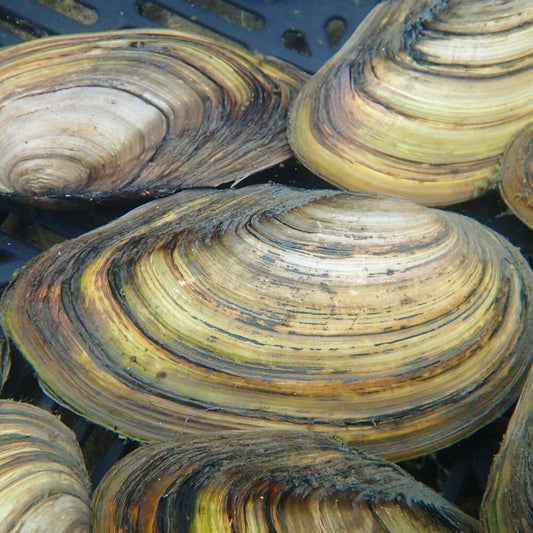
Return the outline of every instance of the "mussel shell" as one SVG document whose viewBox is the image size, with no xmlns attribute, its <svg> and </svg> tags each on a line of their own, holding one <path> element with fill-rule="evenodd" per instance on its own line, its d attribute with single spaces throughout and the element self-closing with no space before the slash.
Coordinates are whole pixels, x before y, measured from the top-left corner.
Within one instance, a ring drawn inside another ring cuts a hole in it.
<svg viewBox="0 0 533 533">
<path fill-rule="evenodd" d="M 184 531 L 204 533 L 276 531 L 280 533 L 302 531 L 333 533 L 345 531 L 366 533 L 370 531 L 433 532 L 480 532 L 479 524 L 438 495 L 412 478 L 395 465 L 366 455 L 329 438 L 304 432 L 282 431 L 241 432 L 201 437 L 181 437 L 175 442 L 143 446 L 120 461 L 105 476 L 94 495 L 94 533 L 125 531 L 133 533 Z"/>
<path fill-rule="evenodd" d="M 266 185 L 226 190 L 191 190 L 144 205 L 106 226 L 50 249 L 20 270 L 3 296 L 1 310 L 5 330 L 36 370 L 49 394 L 76 412 L 132 438 L 144 441 L 167 440 L 177 433 L 263 427 L 288 429 L 297 428 L 337 435 L 372 453 L 392 458 L 422 454 L 457 441 L 505 410 L 514 400 L 530 362 L 532 323 L 531 298 L 532 272 L 518 251 L 500 236 L 469 218 L 420 206 L 404 200 L 330 190 L 302 190 Z"/>
<path fill-rule="evenodd" d="M 29 404 L 18 403 L 10 400 L 0 400 L 0 532 L 28 532 L 89 533 L 91 529 L 91 514 L 90 485 L 80 448 L 73 432 L 61 423 L 59 419 L 44 410 Z"/>
<path fill-rule="evenodd" d="M 516 533 L 528 533 L 533 530 L 533 368 L 529 375 L 509 424 L 502 446 L 492 465 L 481 510 L 481 515 L 485 530 L 489 533 L 495 533 L 509 531 Z"/>
<path fill-rule="evenodd" d="M 503 199 L 516 216 L 530 228 L 533 229 L 533 123 L 523 130 L 512 140 L 507 149 L 500 166 L 500 191 Z"/>
<path fill-rule="evenodd" d="M 533 4 L 528 0 L 514 0 L 503 2 L 476 0 L 466 2 L 439 0 L 388 0 L 379 3 L 340 51 L 308 82 L 298 96 L 291 112 L 289 139 L 298 158 L 321 177 L 343 188 L 400 195 L 428 205 L 445 205 L 468 200 L 496 186 L 498 161 L 512 137 L 529 123 L 533 114 Z"/>
<path fill-rule="evenodd" d="M 11 361 L 9 352 L 4 333 L 0 327 L 0 392 L 9 374 L 10 369 L 11 365 Z"/>
<path fill-rule="evenodd" d="M 242 49 L 213 41 L 206 37 L 169 30 L 149 29 L 58 36 L 0 49 L 0 128 L 3 140 L 0 150 L 0 193 L 30 200 L 41 197 L 94 199 L 122 197 L 159 196 L 190 186 L 214 186 L 239 179 L 290 157 L 286 134 L 286 113 L 289 102 L 307 76 L 297 68 L 275 59 L 256 57 Z"/>
</svg>

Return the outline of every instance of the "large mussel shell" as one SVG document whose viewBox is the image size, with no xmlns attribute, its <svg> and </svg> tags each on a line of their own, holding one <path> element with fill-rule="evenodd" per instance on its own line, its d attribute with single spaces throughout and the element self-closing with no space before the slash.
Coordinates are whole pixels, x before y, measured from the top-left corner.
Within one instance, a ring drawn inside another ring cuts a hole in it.
<svg viewBox="0 0 533 533">
<path fill-rule="evenodd" d="M 91 531 L 91 509 L 89 480 L 79 446 L 74 434 L 54 416 L 38 407 L 8 400 L 0 400 L 0 532 L 34 532 L 87 533 Z"/>
<path fill-rule="evenodd" d="M 329 438 L 304 432 L 282 431 L 255 431 L 200 437 L 181 437 L 175 442 L 143 446 L 120 461 L 105 476 L 94 495 L 94 533 L 125 531 L 134 533 L 187 531 L 193 533 L 253 532 L 274 531 L 279 532 L 366 533 L 371 531 L 390 532 L 480 532 L 479 524 L 432 491 L 417 482 L 395 465 L 366 455 Z"/>
<path fill-rule="evenodd" d="M 143 441 L 166 440 L 178 433 L 261 427 L 300 428 L 341 436 L 365 450 L 394 459 L 424 453 L 460 439 L 505 410 L 515 398 L 530 360 L 532 274 L 523 257 L 505 239 L 471 219 L 452 213 L 433 210 L 403 200 L 329 190 L 302 190 L 267 185 L 227 190 L 189 190 L 135 209 L 113 223 L 50 249 L 21 270 L 3 295 L 2 314 L 5 330 L 36 370 L 49 393 L 74 410 L 121 433 Z"/>
<path fill-rule="evenodd" d="M 533 368 L 532 368 L 510 422 L 501 448 L 493 463 L 487 485 L 481 510 L 481 514 L 485 528 L 488 533 L 508 532 L 521 533 L 530 533 L 533 529 Z"/>
<path fill-rule="evenodd" d="M 428 205 L 446 205 L 470 199 L 495 186 L 498 162 L 512 136 L 530 122 L 533 115 L 533 4 L 528 0 L 505 1 L 388 0 L 378 4 L 346 44 L 305 86 L 296 100 L 291 115 L 289 137 L 294 151 L 305 164 L 321 176 L 343 188 L 397 194 Z"/>
<path fill-rule="evenodd" d="M 0 193 L 33 200 L 40 197 L 64 197 L 87 198 L 158 196 L 191 186 L 214 186 L 241 178 L 286 159 L 290 154 L 285 129 L 287 106 L 307 75 L 294 67 L 274 59 L 258 58 L 243 50 L 196 35 L 169 30 L 150 29 L 58 36 L 5 48 L 0 51 L 0 129 L 3 135 L 0 150 Z"/>
</svg>

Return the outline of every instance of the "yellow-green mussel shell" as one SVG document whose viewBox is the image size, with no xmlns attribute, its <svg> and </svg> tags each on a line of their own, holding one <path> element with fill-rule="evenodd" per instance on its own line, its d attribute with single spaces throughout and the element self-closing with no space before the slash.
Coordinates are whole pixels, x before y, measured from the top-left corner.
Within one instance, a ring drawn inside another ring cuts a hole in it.
<svg viewBox="0 0 533 533">
<path fill-rule="evenodd" d="M 94 533 L 122 531 L 137 533 L 184 531 L 192 533 L 250 533 L 270 531 L 289 533 L 307 531 L 315 533 L 422 532 L 479 532 L 479 524 L 431 490 L 417 482 L 395 465 L 366 455 L 329 438 L 304 432 L 284 431 L 257 431 L 253 432 L 235 432 L 206 436 L 183 436 L 174 442 L 144 446 L 124 458 L 109 471 L 95 492 L 94 501 Z"/>
<path fill-rule="evenodd" d="M 259 428 L 300 429 L 340 436 L 363 450 L 393 459 L 423 454 L 461 439 L 503 412 L 515 400 L 530 363 L 532 319 L 531 304 L 531 272 L 521 254 L 502 237 L 469 218 L 416 205 L 405 200 L 329 190 L 303 190 L 267 185 L 225 190 L 191 190 L 144 205 L 112 223 L 48 250 L 19 271 L 3 296 L 1 310 L 3 326 L 13 342 L 34 367 L 47 391 L 63 404 L 94 421 L 141 441 L 167 440 L 180 433 Z"/>
<path fill-rule="evenodd" d="M 292 147 L 299 158 L 318 175 L 342 188 L 399 195 L 427 205 L 447 205 L 471 199 L 496 186 L 498 163 L 507 145 L 515 134 L 532 121 L 533 112 L 533 4 L 528 0 L 494 1 L 388 0 L 379 3 L 358 28 L 342 49 L 313 76 L 298 95 L 291 113 L 289 136 Z"/>
</svg>

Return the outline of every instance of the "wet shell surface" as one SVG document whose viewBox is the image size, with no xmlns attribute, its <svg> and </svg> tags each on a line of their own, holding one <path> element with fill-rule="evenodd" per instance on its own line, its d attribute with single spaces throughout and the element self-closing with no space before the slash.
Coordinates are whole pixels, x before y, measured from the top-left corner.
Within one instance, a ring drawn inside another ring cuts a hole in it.
<svg viewBox="0 0 533 533">
<path fill-rule="evenodd" d="M 346 44 L 305 86 L 296 100 L 291 115 L 289 137 L 295 153 L 308 167 L 325 179 L 343 188 L 400 195 L 428 205 L 446 205 L 467 200 L 496 186 L 498 163 L 507 145 L 516 133 L 532 121 L 533 112 L 533 4 L 528 0 L 494 1 L 388 0 L 378 4 Z"/>
<path fill-rule="evenodd" d="M 79 446 L 74 433 L 48 412 L 32 405 L 6 400 L 0 400 L 0 533 L 56 532 L 61 533 L 89 533 L 91 529 L 91 509 L 89 480 Z"/>
<path fill-rule="evenodd" d="M 140 441 L 168 440 L 181 432 L 210 432 L 226 429 L 295 428 L 336 435 L 369 452 L 390 458 L 401 458 L 426 453 L 461 439 L 503 412 L 517 396 L 530 360 L 532 323 L 531 300 L 532 274 L 521 254 L 502 237 L 469 218 L 416 205 L 405 200 L 329 190 L 301 190 L 267 185 L 225 190 L 192 190 L 150 203 L 101 228 L 47 250 L 18 273 L 2 298 L 1 314 L 5 330 L 37 372 L 46 390 L 63 404 L 94 421 Z"/>
<path fill-rule="evenodd" d="M 237 47 L 233 48 L 202 36 L 169 30 L 150 29 L 56 36 L 5 48 L 0 51 L 0 128 L 3 140 L 0 150 L 0 193 L 33 200 L 40 197 L 71 197 L 89 199 L 115 197 L 161 196 L 185 187 L 213 186 L 240 179 L 261 169 L 274 165 L 290 156 L 286 135 L 286 112 L 291 99 L 307 76 L 295 67 L 274 59 L 256 57 Z"/>
<path fill-rule="evenodd" d="M 518 134 L 509 145 L 503 158 L 500 169 L 500 191 L 503 199 L 516 216 L 530 228 L 533 229 L 533 123 Z"/>
<path fill-rule="evenodd" d="M 432 491 L 416 481 L 394 464 L 368 456 L 329 438 L 304 432 L 282 431 L 258 431 L 254 432 L 237 432 L 201 437 L 183 436 L 175 442 L 144 446 L 124 458 L 109 471 L 95 492 L 94 501 L 94 533 L 122 531 L 136 533 L 187 531 L 191 533 L 215 533 L 264 532 L 291 533 L 304 531 L 326 533 L 353 532 L 475 532 L 480 531 L 478 523 Z"/>
<path fill-rule="evenodd" d="M 533 529 L 533 368 L 532 368 L 510 422 L 501 448 L 493 463 L 487 484 L 481 511 L 485 531 L 489 533 L 496 533 L 509 531 L 516 533 L 530 533 Z"/>
</svg>

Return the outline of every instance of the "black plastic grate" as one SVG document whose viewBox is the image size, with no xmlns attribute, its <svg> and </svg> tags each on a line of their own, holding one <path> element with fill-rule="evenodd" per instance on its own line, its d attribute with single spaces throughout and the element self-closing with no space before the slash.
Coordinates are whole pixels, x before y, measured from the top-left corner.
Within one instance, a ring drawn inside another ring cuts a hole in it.
<svg viewBox="0 0 533 533">
<path fill-rule="evenodd" d="M 240 1 L 218 0 L 160 0 L 156 1 L 140 0 L 113 1 L 105 0 L 86 0 L 82 2 L 73 0 L 1 0 L 0 5 L 0 45 L 14 44 L 25 39 L 57 34 L 179 24 L 177 17 L 182 17 L 185 21 L 193 22 L 239 42 L 251 50 L 285 59 L 311 72 L 317 70 L 344 42 L 378 1 L 374 0 L 345 0 L 323 1 L 301 0 L 254 0 Z"/>
</svg>

